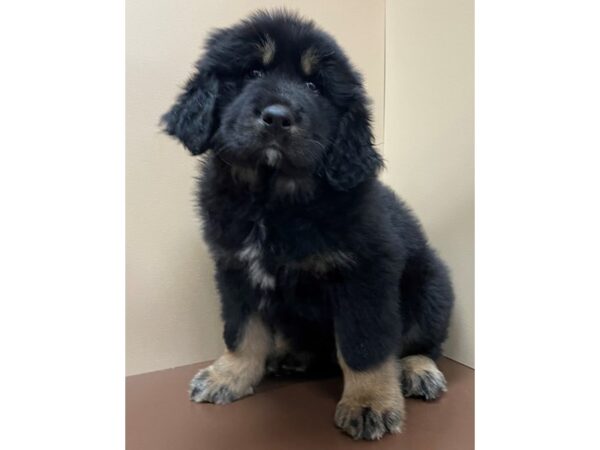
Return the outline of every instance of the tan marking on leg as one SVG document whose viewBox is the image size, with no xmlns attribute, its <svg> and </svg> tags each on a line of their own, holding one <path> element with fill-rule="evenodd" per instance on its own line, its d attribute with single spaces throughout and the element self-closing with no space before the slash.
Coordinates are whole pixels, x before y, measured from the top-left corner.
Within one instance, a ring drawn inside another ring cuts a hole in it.
<svg viewBox="0 0 600 450">
<path fill-rule="evenodd" d="M 276 48 L 275 42 L 273 40 L 269 35 L 266 35 L 258 45 L 257 45 L 260 53 L 263 65 L 266 66 L 271 63 L 274 59 Z"/>
<path fill-rule="evenodd" d="M 304 74 L 308 76 L 312 75 L 316 71 L 317 65 L 319 61 L 319 56 L 317 50 L 311 47 L 304 51 L 301 57 L 301 67 Z"/>
<path fill-rule="evenodd" d="M 252 316 L 246 324 L 238 346 L 234 351 L 227 351 L 210 366 L 200 371 L 191 382 L 190 391 L 191 399 L 197 402 L 229 403 L 247 395 L 252 394 L 254 386 L 263 378 L 266 358 L 273 346 L 273 337 L 262 320 L 256 316 Z"/>
<path fill-rule="evenodd" d="M 395 358 L 391 358 L 379 366 L 364 372 L 354 371 L 348 367 L 342 359 L 339 359 L 344 376 L 344 388 L 342 400 L 357 406 L 370 406 L 379 409 L 383 409 L 393 407 L 397 403 L 400 392 L 400 388 L 398 380 L 399 376 L 399 370 Z"/>
<path fill-rule="evenodd" d="M 401 392 L 399 377 L 400 372 L 396 357 L 391 357 L 375 368 L 365 371 L 354 371 L 346 363 L 338 349 L 338 358 L 344 377 L 344 388 L 342 397 L 336 408 L 335 424 L 356 439 L 380 439 L 386 432 L 397 433 L 401 431 L 404 418 L 404 399 Z"/>
<path fill-rule="evenodd" d="M 421 374 L 428 370 L 438 370 L 436 365 L 434 361 L 428 357 L 421 355 L 411 355 L 413 356 L 408 356 L 401 359 L 400 362 L 403 370 L 407 370 L 411 372 Z"/>
<path fill-rule="evenodd" d="M 402 374 L 402 386 L 404 395 L 408 397 L 422 397 L 428 400 L 432 400 L 438 397 L 447 390 L 445 377 L 432 359 L 423 355 L 411 355 L 401 359 L 400 363 Z"/>
</svg>

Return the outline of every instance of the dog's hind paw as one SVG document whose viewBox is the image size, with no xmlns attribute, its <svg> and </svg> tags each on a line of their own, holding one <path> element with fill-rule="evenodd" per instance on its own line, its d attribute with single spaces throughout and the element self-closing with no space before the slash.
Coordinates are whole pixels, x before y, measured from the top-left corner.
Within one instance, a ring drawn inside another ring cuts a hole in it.
<svg viewBox="0 0 600 450">
<path fill-rule="evenodd" d="M 401 369 L 402 367 L 401 382 L 402 389 L 404 397 L 419 397 L 428 400 L 434 400 L 447 390 L 447 385 L 446 380 L 443 374 L 438 368 L 433 360 L 423 355 L 415 355 L 406 357 L 401 359 Z"/>
<path fill-rule="evenodd" d="M 227 374 L 220 374 L 211 367 L 202 370 L 191 380 L 189 393 L 191 400 L 195 402 L 205 402 L 217 404 L 227 404 L 246 396 L 250 395 L 254 392 L 252 386 L 246 387 L 236 386 L 235 379 L 227 377 Z"/>
</svg>

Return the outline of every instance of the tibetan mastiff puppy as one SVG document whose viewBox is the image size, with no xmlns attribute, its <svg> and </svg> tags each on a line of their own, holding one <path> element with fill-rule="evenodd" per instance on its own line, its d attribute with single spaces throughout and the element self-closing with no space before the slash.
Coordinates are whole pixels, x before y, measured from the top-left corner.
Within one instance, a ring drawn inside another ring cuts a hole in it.
<svg viewBox="0 0 600 450">
<path fill-rule="evenodd" d="M 400 433 L 404 419 L 404 397 L 437 398 L 446 388 L 445 378 L 435 364 L 445 340 L 454 297 L 447 269 L 430 246 L 419 223 L 402 201 L 376 178 L 384 162 L 373 146 L 369 106 L 362 79 L 333 38 L 309 21 L 287 12 L 260 12 L 234 26 L 213 32 L 206 42 L 205 51 L 175 104 L 161 119 L 166 132 L 178 139 L 194 155 L 204 155 L 198 198 L 205 236 L 216 265 L 216 281 L 221 299 L 226 353 L 192 379 L 190 393 L 192 401 L 225 404 L 249 395 L 269 370 L 296 370 L 334 363 L 342 370 L 344 381 L 343 394 L 335 411 L 334 423 L 355 439 L 379 439 L 386 433 Z"/>
</svg>

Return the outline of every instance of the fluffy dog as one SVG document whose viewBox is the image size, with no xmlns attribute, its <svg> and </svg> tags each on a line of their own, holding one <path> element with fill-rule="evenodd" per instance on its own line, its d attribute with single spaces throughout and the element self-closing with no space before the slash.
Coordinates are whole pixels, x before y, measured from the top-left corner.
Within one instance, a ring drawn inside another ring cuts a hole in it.
<svg viewBox="0 0 600 450">
<path fill-rule="evenodd" d="M 193 155 L 204 155 L 198 198 L 205 236 L 216 265 L 216 280 L 221 299 L 226 353 L 192 379 L 190 393 L 193 402 L 229 403 L 252 393 L 269 367 L 295 370 L 336 360 L 344 376 L 344 391 L 335 411 L 335 424 L 356 439 L 379 439 L 386 433 L 400 432 L 404 419 L 404 395 L 435 399 L 446 389 L 446 381 L 434 362 L 446 337 L 453 296 L 447 269 L 429 245 L 417 220 L 402 202 L 376 178 L 384 162 L 373 146 L 369 107 L 362 80 L 334 39 L 311 22 L 287 12 L 260 12 L 230 28 L 216 30 L 207 40 L 204 54 L 176 103 L 163 117 L 164 131 L 178 138 Z"/>
</svg>

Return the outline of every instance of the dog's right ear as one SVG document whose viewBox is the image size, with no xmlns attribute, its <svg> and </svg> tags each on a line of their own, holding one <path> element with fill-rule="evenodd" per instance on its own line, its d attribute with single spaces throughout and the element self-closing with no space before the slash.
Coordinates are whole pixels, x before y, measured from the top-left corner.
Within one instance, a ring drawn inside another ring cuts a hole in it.
<svg viewBox="0 0 600 450">
<path fill-rule="evenodd" d="M 183 91 L 179 96 L 176 102 L 168 112 L 162 116 L 161 123 L 165 132 L 170 135 L 178 138 L 193 155 L 199 155 L 208 150 L 215 126 L 214 111 L 219 89 L 219 83 L 217 78 L 201 67 L 201 62 L 197 66 L 197 72 L 186 84 Z"/>
</svg>

